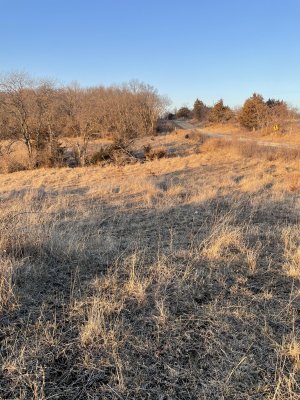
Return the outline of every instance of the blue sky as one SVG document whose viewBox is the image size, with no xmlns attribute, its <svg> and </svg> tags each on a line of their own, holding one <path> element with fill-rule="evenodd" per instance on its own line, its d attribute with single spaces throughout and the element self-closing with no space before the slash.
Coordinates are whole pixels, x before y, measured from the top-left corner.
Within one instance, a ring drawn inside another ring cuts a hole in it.
<svg viewBox="0 0 300 400">
<path fill-rule="evenodd" d="M 281 98 L 300 108 L 300 0 L 184 0 L 59 0 L 0 0 L 0 71 L 24 70 L 35 76 L 48 76 L 65 83 L 75 80 L 84 85 L 121 83 L 133 79 L 144 81 L 156 87 L 160 93 L 169 95 L 175 106 L 190 105 L 198 97 L 209 105 L 221 98 L 231 106 L 239 105 L 255 91 L 266 97 Z"/>
</svg>

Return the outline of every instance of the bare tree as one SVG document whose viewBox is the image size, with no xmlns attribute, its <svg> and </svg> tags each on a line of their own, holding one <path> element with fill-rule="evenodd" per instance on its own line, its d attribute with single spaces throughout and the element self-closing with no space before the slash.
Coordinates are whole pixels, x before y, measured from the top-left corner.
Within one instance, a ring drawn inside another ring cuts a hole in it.
<svg viewBox="0 0 300 400">
<path fill-rule="evenodd" d="M 1 105 L 7 115 L 11 120 L 14 127 L 14 132 L 17 138 L 21 134 L 21 139 L 26 146 L 30 162 L 32 163 L 33 159 L 33 131 L 31 127 L 32 107 L 33 102 L 32 91 L 35 87 L 35 83 L 26 73 L 12 73 L 1 77 L 0 84 L 0 89 L 3 94 Z"/>
<path fill-rule="evenodd" d="M 153 87 L 140 82 L 134 81 L 121 86 L 82 88 L 76 83 L 65 87 L 56 87 L 52 81 L 31 79 L 26 73 L 12 73 L 2 77 L 0 81 L 0 133 L 3 139 L 5 135 L 22 141 L 26 147 L 31 166 L 37 166 L 42 165 L 46 158 L 54 158 L 57 147 L 57 139 L 61 136 L 72 136 L 77 138 L 76 153 L 78 163 L 83 166 L 87 163 L 88 155 L 88 147 L 94 133 L 99 133 L 103 136 L 109 136 L 116 142 L 126 145 L 139 136 L 153 134 L 156 129 L 157 120 L 163 113 L 168 102 L 165 98 L 161 97 Z"/>
<path fill-rule="evenodd" d="M 136 81 L 131 81 L 128 86 L 128 92 L 135 97 L 135 115 L 138 117 L 137 128 L 141 135 L 147 135 L 151 134 L 155 131 L 157 122 L 159 118 L 164 112 L 166 108 L 170 101 L 165 97 L 160 96 L 155 88 L 149 85 Z"/>
<path fill-rule="evenodd" d="M 72 127 L 73 133 L 78 139 L 76 147 L 76 152 L 79 164 L 83 167 L 86 163 L 88 146 L 90 142 L 92 134 L 99 130 L 99 115 L 97 105 L 97 99 L 96 90 L 92 88 L 90 89 L 82 89 L 77 85 L 73 85 L 64 89 L 64 93 L 65 97 L 64 106 L 66 112 L 69 120 L 69 125 Z"/>
<path fill-rule="evenodd" d="M 34 141 L 36 153 L 36 157 L 38 165 L 45 164 L 57 164 L 60 160 L 62 148 L 60 147 L 59 138 L 62 134 L 65 121 L 64 111 L 62 105 L 62 96 L 61 89 L 57 88 L 52 80 L 41 80 L 34 92 L 34 101 L 32 118 L 34 127 Z"/>
</svg>

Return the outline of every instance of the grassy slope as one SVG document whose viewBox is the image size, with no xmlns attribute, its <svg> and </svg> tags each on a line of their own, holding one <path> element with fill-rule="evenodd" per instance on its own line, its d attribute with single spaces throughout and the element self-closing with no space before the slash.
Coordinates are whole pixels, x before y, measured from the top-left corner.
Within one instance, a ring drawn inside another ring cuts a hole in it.
<svg viewBox="0 0 300 400">
<path fill-rule="evenodd" d="M 208 126 L 202 129 L 206 131 L 214 133 L 219 133 L 231 135 L 239 137 L 239 136 L 252 138 L 254 139 L 272 142 L 277 143 L 286 143 L 295 145 L 300 146 L 300 121 L 296 121 L 289 124 L 285 129 L 285 133 L 278 132 L 274 131 L 259 130 L 255 132 L 250 132 L 246 130 L 241 128 L 238 123 L 234 124 L 233 123 L 223 124 L 217 124 Z"/>
<path fill-rule="evenodd" d="M 0 306 L 2 310 L 0 340 L 0 398 L 7 399 L 285 399 L 299 399 L 300 342 L 299 331 L 299 301 L 300 257 L 299 242 L 300 180 L 299 161 L 275 159 L 242 158 L 233 148 L 213 147 L 210 140 L 200 147 L 193 138 L 184 140 L 184 133 L 156 139 L 159 144 L 175 150 L 181 156 L 144 163 L 117 167 L 28 171 L 0 176 L 1 217 L 0 222 Z"/>
</svg>

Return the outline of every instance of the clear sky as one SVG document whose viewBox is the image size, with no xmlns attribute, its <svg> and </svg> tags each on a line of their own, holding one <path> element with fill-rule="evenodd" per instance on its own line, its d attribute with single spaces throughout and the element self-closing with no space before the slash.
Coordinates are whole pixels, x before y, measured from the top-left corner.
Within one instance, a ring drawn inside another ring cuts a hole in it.
<svg viewBox="0 0 300 400">
<path fill-rule="evenodd" d="M 15 70 L 24 70 L 35 76 L 48 76 L 67 83 L 75 80 L 84 85 L 121 83 L 135 78 L 155 86 L 161 94 L 167 94 L 175 106 L 192 105 L 197 96 L 209 105 L 221 98 L 231 106 L 239 105 L 254 92 L 270 97 L 281 98 L 300 108 L 300 0 L 158 0 L 0 0 L 0 70 L 4 72 Z"/>
</svg>

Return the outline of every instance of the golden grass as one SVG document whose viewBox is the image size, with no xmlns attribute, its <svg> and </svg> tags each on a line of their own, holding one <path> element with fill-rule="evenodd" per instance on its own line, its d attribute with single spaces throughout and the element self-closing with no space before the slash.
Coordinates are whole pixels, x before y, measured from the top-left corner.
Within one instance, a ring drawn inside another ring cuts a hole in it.
<svg viewBox="0 0 300 400">
<path fill-rule="evenodd" d="M 300 232 L 299 228 L 293 228 L 289 227 L 284 229 L 282 234 L 284 242 L 284 255 L 286 261 L 284 265 L 284 270 L 288 276 L 300 280 Z"/>
<path fill-rule="evenodd" d="M 11 152 L 7 153 L 6 154 L 5 150 L 3 155 L 1 155 L 0 162 L 0 173 L 5 174 L 23 170 L 27 169 L 29 164 L 29 160 L 25 145 L 20 142 L 15 142 L 10 146 Z M 9 145 L 9 141 L 2 141 L 1 144 L 4 148 Z"/>
<path fill-rule="evenodd" d="M 294 145 L 300 145 L 300 125 L 299 121 L 295 121 L 289 123 L 284 132 L 280 132 L 272 131 L 272 129 L 263 129 L 255 131 L 248 131 L 240 127 L 239 123 L 235 123 L 217 124 L 209 125 L 204 128 L 205 131 L 213 133 L 219 133 L 224 134 L 231 135 L 235 137 L 244 137 L 256 139 L 266 141 L 278 143 L 286 143 Z"/>
<path fill-rule="evenodd" d="M 44 169 L 0 175 L 0 310 L 2 314 L 0 333 L 0 398 L 11 399 L 283 399 L 295 400 L 299 397 L 299 268 L 299 192 L 295 179 L 299 173 L 299 159 L 275 157 L 272 161 L 260 154 L 245 157 L 235 146 L 216 145 L 212 140 L 197 145 L 197 135 L 187 138 L 181 132 L 155 138 L 153 148 L 165 147 L 172 157 L 131 165 L 81 168 Z"/>
<path fill-rule="evenodd" d="M 213 133 L 232 134 L 236 134 L 240 133 L 241 129 L 240 125 L 237 123 L 228 123 L 224 124 L 221 123 L 217 124 L 211 124 L 205 127 L 205 131 L 211 132 Z"/>
</svg>

